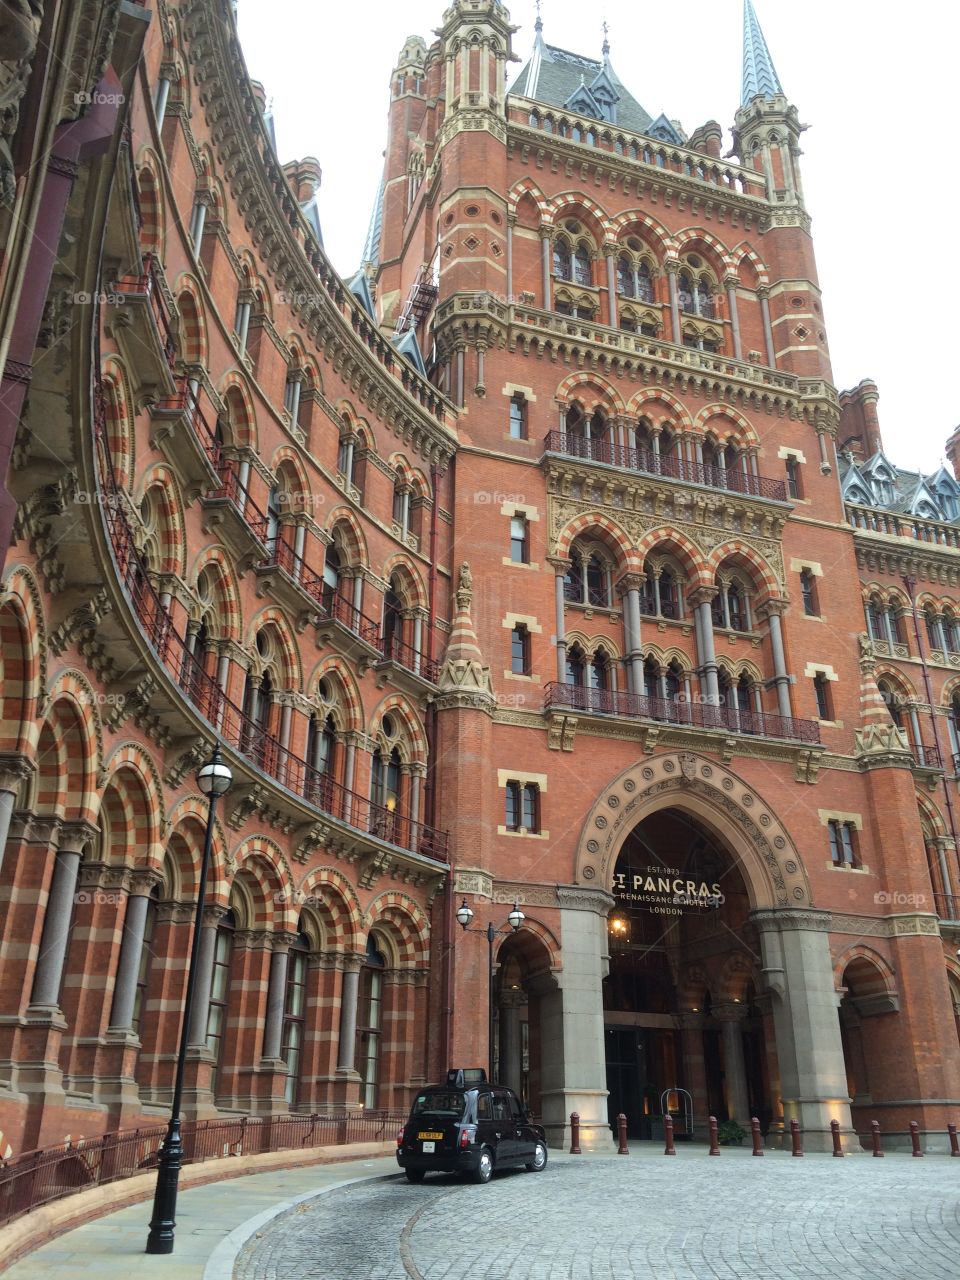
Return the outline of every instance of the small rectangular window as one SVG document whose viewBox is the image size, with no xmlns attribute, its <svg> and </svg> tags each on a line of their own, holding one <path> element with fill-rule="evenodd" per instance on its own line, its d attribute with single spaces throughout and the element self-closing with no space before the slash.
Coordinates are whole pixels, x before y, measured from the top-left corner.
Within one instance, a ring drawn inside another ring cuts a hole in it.
<svg viewBox="0 0 960 1280">
<path fill-rule="evenodd" d="M 507 830 L 512 831 L 522 830 L 531 833 L 538 833 L 540 829 L 539 787 L 535 784 L 522 784 L 514 779 L 506 783 L 505 794 L 505 825 Z"/>
<path fill-rule="evenodd" d="M 517 624 L 512 630 L 511 637 L 511 669 L 513 674 L 530 675 L 530 639 L 528 629 L 521 624 Z"/>
<path fill-rule="evenodd" d="M 516 515 L 511 518 L 511 560 L 515 563 L 529 563 L 528 535 L 528 523 L 524 515 Z"/>
<path fill-rule="evenodd" d="M 521 790 L 519 782 L 508 780 L 505 791 L 505 827 L 511 831 L 518 830 L 520 826 L 520 794 Z"/>
<path fill-rule="evenodd" d="M 788 456 L 785 461 L 786 471 L 786 479 L 788 496 L 793 499 L 798 499 L 802 497 L 801 483 L 800 478 L 800 465 L 796 457 Z"/>
<path fill-rule="evenodd" d="M 527 439 L 527 403 L 524 397 L 518 393 L 511 397 L 509 411 L 509 434 L 512 439 Z"/>
<path fill-rule="evenodd" d="M 522 825 L 526 830 L 534 833 L 539 831 L 539 788 L 533 784 L 528 784 L 523 787 L 522 796 Z"/>
<path fill-rule="evenodd" d="M 800 581 L 803 604 L 805 614 L 809 616 L 819 616 L 819 611 L 816 596 L 816 590 L 815 577 L 810 569 L 804 568 L 800 575 Z"/>
<path fill-rule="evenodd" d="M 817 672 L 814 678 L 814 685 L 818 717 L 823 720 L 828 720 L 832 719 L 830 703 L 829 682 L 824 672 Z"/>
<path fill-rule="evenodd" d="M 832 863 L 837 866 L 855 867 L 859 866 L 855 843 L 855 829 L 853 823 L 836 820 L 829 820 L 828 829 Z"/>
</svg>

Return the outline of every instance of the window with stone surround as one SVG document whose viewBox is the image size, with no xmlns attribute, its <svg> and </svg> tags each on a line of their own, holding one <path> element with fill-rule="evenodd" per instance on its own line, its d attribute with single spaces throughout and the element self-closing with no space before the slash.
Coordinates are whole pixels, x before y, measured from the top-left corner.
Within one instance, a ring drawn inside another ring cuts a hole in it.
<svg viewBox="0 0 960 1280">
<path fill-rule="evenodd" d="M 857 834 L 853 822 L 830 819 L 827 824 L 832 864 L 839 867 L 857 868 L 861 866 L 857 845 Z"/>
</svg>

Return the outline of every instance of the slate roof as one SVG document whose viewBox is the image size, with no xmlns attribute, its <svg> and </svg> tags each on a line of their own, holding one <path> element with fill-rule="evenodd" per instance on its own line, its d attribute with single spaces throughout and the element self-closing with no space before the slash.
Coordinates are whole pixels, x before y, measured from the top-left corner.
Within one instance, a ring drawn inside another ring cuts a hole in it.
<svg viewBox="0 0 960 1280">
<path fill-rule="evenodd" d="M 850 453 L 840 452 L 839 457 L 839 479 L 843 498 L 863 503 L 861 494 L 852 490 L 865 490 L 871 498 L 864 504 L 900 514 L 916 515 L 960 524 L 960 483 L 943 467 L 930 475 L 897 467 L 879 452 L 863 462 L 857 462 Z"/>
<path fill-rule="evenodd" d="M 533 54 L 509 89 L 509 93 L 531 98 L 545 105 L 562 108 L 577 91 L 582 81 L 588 88 L 605 71 L 618 96 L 615 117 L 616 123 L 629 131 L 645 133 L 653 119 L 623 85 L 609 61 L 592 59 L 546 44 L 538 32 Z"/>
</svg>

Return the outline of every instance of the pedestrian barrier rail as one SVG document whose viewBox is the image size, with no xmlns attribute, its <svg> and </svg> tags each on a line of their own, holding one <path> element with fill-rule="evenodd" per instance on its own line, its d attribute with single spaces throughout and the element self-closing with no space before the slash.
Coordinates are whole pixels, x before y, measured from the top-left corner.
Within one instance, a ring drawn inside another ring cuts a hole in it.
<svg viewBox="0 0 960 1280">
<path fill-rule="evenodd" d="M 88 1141 L 83 1139 L 14 1156 L 0 1163 L 0 1227 L 41 1206 L 87 1189 L 108 1184 L 154 1168 L 168 1127 L 112 1132 Z M 250 1156 L 270 1152 L 305 1150 L 316 1147 L 380 1141 L 393 1137 L 396 1128 L 406 1121 L 407 1112 L 382 1110 L 335 1115 L 288 1115 L 217 1120 L 185 1121 L 182 1126 L 183 1164 L 196 1164 L 215 1159 Z"/>
</svg>

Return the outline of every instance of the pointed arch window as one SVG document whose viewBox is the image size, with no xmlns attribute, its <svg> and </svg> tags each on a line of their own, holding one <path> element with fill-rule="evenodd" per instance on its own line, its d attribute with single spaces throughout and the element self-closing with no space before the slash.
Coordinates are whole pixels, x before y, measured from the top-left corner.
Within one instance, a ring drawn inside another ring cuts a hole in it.
<svg viewBox="0 0 960 1280">
<path fill-rule="evenodd" d="M 387 656 L 394 656 L 403 641 L 403 602 L 399 593 L 398 585 L 395 579 L 391 579 L 389 586 L 384 596 L 383 621 L 382 637 L 384 652 Z"/>
<path fill-rule="evenodd" d="M 577 284 L 588 286 L 592 286 L 592 271 L 590 250 L 586 242 L 582 241 L 577 244 L 574 254 L 573 261 L 574 277 Z"/>
<path fill-rule="evenodd" d="M 375 936 L 371 933 L 368 937 L 363 966 L 360 973 L 358 1000 L 358 1016 L 355 1060 L 361 1079 L 361 1100 L 365 1109 L 376 1109 L 378 1102 L 382 1028 L 383 975 L 386 965 L 385 958 L 378 948 Z"/>
<path fill-rule="evenodd" d="M 590 688 L 599 691 L 609 690 L 611 686 L 611 661 L 605 650 L 601 647 L 595 653 L 590 661 L 587 674 Z"/>
<path fill-rule="evenodd" d="M 388 751 L 384 748 L 378 745 L 374 752 L 372 762 L 372 796 L 374 803 L 393 813 L 399 806 L 401 774 L 401 760 L 399 749 L 395 747 Z"/>
<path fill-rule="evenodd" d="M 585 670 L 586 660 L 583 651 L 579 645 L 575 644 L 567 649 L 566 666 L 566 673 L 567 683 L 579 688 L 585 687 Z"/>
<path fill-rule="evenodd" d="M 327 548 L 324 562 L 323 575 L 323 604 L 328 613 L 332 611 L 341 588 L 342 562 L 340 553 L 336 545 L 332 544 Z"/>
<path fill-rule="evenodd" d="M 301 931 L 291 946 L 288 958 L 281 1043 L 281 1055 L 286 1067 L 284 1098 L 289 1108 L 293 1109 L 298 1103 L 306 1014 L 306 987 L 310 948 L 310 939 Z"/>
<path fill-rule="evenodd" d="M 220 920 L 216 929 L 209 1001 L 208 1006 L 205 1043 L 207 1051 L 213 1056 L 215 1064 L 212 1087 L 216 1093 L 218 1078 L 223 1067 L 225 1033 L 230 989 L 231 962 L 236 921 L 234 913 L 231 909 Z"/>
<path fill-rule="evenodd" d="M 565 238 L 559 238 L 556 242 L 554 248 L 554 274 L 557 279 L 567 281 L 573 281 L 573 260 L 569 244 Z"/>
</svg>

